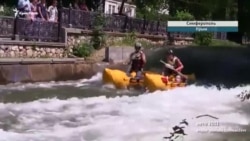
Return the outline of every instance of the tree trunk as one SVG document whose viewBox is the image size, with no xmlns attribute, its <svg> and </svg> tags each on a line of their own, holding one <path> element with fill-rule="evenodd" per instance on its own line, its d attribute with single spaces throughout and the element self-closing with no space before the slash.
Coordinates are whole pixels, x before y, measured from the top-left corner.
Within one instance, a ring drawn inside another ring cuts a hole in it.
<svg viewBox="0 0 250 141">
<path fill-rule="evenodd" d="M 119 15 L 122 15 L 123 13 L 124 4 L 126 0 L 122 0 L 121 6 L 119 10 Z"/>
</svg>

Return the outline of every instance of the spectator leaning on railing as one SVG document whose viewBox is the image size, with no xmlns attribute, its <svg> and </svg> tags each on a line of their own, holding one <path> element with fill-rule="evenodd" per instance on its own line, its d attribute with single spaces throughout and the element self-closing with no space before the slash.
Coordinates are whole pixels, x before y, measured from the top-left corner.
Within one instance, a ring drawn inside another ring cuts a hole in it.
<svg viewBox="0 0 250 141">
<path fill-rule="evenodd" d="M 33 6 L 35 6 L 37 2 L 38 1 L 34 0 L 33 0 L 31 4 L 29 0 L 18 0 L 17 9 L 14 9 L 15 12 L 18 12 L 14 15 L 21 17 L 22 18 L 28 18 L 33 20 L 37 14 L 36 8 Z"/>
<path fill-rule="evenodd" d="M 83 0 L 83 1 L 79 3 L 79 6 L 81 10 L 85 11 L 89 11 L 89 10 L 86 4 L 85 0 Z"/>
<path fill-rule="evenodd" d="M 38 14 L 37 6 L 38 2 L 38 0 L 32 0 L 31 7 L 31 19 L 36 19 Z"/>
<path fill-rule="evenodd" d="M 79 10 L 80 9 L 79 4 L 79 0 L 75 0 L 73 4 L 73 8 L 77 10 Z"/>
<path fill-rule="evenodd" d="M 41 0 L 41 1 L 38 5 L 37 7 L 38 11 L 38 18 L 39 18 L 46 21 L 48 20 L 48 14 L 46 4 L 46 0 Z"/>
<path fill-rule="evenodd" d="M 53 22 L 57 22 L 58 20 L 58 15 L 57 4 L 57 0 L 53 0 L 53 2 L 51 6 L 50 5 L 48 9 L 49 17 L 49 21 Z"/>
<path fill-rule="evenodd" d="M 77 0 L 74 0 L 73 7 L 73 8 L 77 10 L 90 11 L 87 6 L 85 0 L 81 1 Z M 70 5 L 71 5 L 71 4 L 70 3 Z"/>
<path fill-rule="evenodd" d="M 31 11 L 30 2 L 29 0 L 18 0 L 18 10 L 22 12 L 30 12 Z"/>
<path fill-rule="evenodd" d="M 29 0 L 18 0 L 18 3 L 17 10 L 23 13 L 27 13 L 31 12 L 31 6 L 29 5 L 31 5 Z M 23 14 L 25 15 L 20 15 L 20 17 L 25 18 L 26 18 L 28 14 Z"/>
</svg>

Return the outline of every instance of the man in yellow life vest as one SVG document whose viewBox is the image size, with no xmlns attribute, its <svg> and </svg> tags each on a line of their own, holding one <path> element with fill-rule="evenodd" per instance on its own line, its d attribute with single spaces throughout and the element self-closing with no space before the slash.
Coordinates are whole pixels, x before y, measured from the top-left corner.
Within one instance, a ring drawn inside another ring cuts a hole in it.
<svg viewBox="0 0 250 141">
<path fill-rule="evenodd" d="M 181 82 L 182 80 L 183 79 L 179 76 L 177 72 L 181 72 L 184 67 L 184 66 L 180 59 L 176 56 L 174 54 L 173 50 L 169 49 L 171 50 L 168 50 L 166 57 L 166 63 L 170 64 L 174 70 L 173 70 L 169 68 L 164 65 L 163 72 L 162 70 L 162 75 L 167 77 L 167 80 L 164 80 L 168 82 L 169 81 L 174 81 Z"/>
<path fill-rule="evenodd" d="M 134 72 L 136 73 L 135 79 L 139 80 L 140 79 L 141 79 L 143 71 L 144 66 L 146 62 L 146 58 L 144 52 L 142 51 L 142 47 L 141 43 L 138 42 L 134 44 L 136 45 L 134 46 L 135 50 L 134 52 L 130 54 L 129 61 L 129 67 L 127 71 L 127 75 L 130 76 L 131 73 Z"/>
</svg>

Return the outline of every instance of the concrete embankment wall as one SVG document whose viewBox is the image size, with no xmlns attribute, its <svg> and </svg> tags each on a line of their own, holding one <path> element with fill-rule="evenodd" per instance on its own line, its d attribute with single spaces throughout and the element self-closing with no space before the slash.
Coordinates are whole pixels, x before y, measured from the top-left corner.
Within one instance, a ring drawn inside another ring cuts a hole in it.
<svg viewBox="0 0 250 141">
<path fill-rule="evenodd" d="M 236 86 L 240 84 L 250 84 L 250 48 L 236 47 L 184 47 L 182 48 L 178 48 L 174 50 L 176 54 L 183 62 L 185 66 L 184 73 L 195 73 L 195 74 L 200 84 L 223 84 L 229 87 Z M 151 52 L 149 58 L 148 56 L 148 61 L 147 68 L 158 68 L 158 69 L 162 68 L 162 64 L 158 61 L 164 58 L 167 50 L 167 48 L 162 48 Z"/>
<path fill-rule="evenodd" d="M 106 60 L 108 60 L 113 63 L 123 63 L 127 61 L 128 61 L 130 55 L 134 50 L 134 48 L 132 47 L 109 47 L 105 49 L 105 56 Z"/>
<path fill-rule="evenodd" d="M 67 58 L 22 58 L 24 59 L 18 58 L 0 58 L 0 84 L 4 84 L 20 82 L 30 82 L 53 81 L 57 81 L 74 80 L 93 77 L 92 76 L 99 72 L 102 72 L 104 68 L 108 67 L 117 69 L 126 70 L 126 65 L 122 64 L 128 59 L 129 54 L 133 51 L 133 48 L 123 47 L 124 48 L 112 47 L 106 50 L 106 52 L 103 56 L 109 57 L 112 63 L 105 62 L 101 62 L 97 63 L 88 61 L 84 61 L 83 59 Z"/>
<path fill-rule="evenodd" d="M 1 63 L 0 68 L 0 84 L 14 83 L 19 82 L 29 82 L 52 81 L 56 81 L 73 80 L 85 78 L 89 78 L 94 75 L 98 72 L 102 72 L 105 67 L 115 68 L 119 68 L 122 69 L 123 65 L 119 64 L 115 64 L 111 65 L 107 63 L 97 63 L 85 62 L 80 60 L 74 59 L 18 59 L 1 59 L 0 62 Z"/>
</svg>

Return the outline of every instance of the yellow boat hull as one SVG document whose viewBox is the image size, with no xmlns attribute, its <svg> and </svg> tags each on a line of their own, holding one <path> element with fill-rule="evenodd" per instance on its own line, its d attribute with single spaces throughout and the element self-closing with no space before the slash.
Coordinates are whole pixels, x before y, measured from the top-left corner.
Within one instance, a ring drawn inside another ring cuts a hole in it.
<svg viewBox="0 0 250 141">
<path fill-rule="evenodd" d="M 135 76 L 135 73 L 133 73 L 132 72 L 131 77 L 128 77 L 126 73 L 124 71 L 113 69 L 115 70 L 111 69 L 105 68 L 103 72 L 103 76 L 102 79 L 104 84 L 111 84 L 115 86 L 115 88 L 120 89 L 126 89 L 130 86 L 143 86 L 143 80 L 138 81 L 140 82 L 135 81 L 131 81 L 131 78 Z"/>
<path fill-rule="evenodd" d="M 103 72 L 103 84 L 110 84 L 114 85 L 116 89 L 126 89 L 130 87 L 134 87 L 138 86 L 146 88 L 148 91 L 152 92 L 158 90 L 167 90 L 172 89 L 178 87 L 183 87 L 187 84 L 183 83 L 179 83 L 179 84 L 171 82 L 167 82 L 169 83 L 167 84 L 162 81 L 162 75 L 150 72 L 145 72 L 143 79 L 138 82 L 136 80 L 130 79 L 133 78 L 135 75 L 135 73 L 133 73 L 132 72 L 131 77 L 128 77 L 124 71 L 106 68 L 105 68 Z"/>
<path fill-rule="evenodd" d="M 163 82 L 162 78 L 163 76 L 159 74 L 155 74 L 145 73 L 144 81 L 144 85 L 150 93 L 151 92 L 158 90 L 167 90 L 179 87 L 183 87 L 186 86 L 186 83 L 179 83 L 171 82 L 171 81 L 167 83 L 167 84 Z"/>
</svg>

